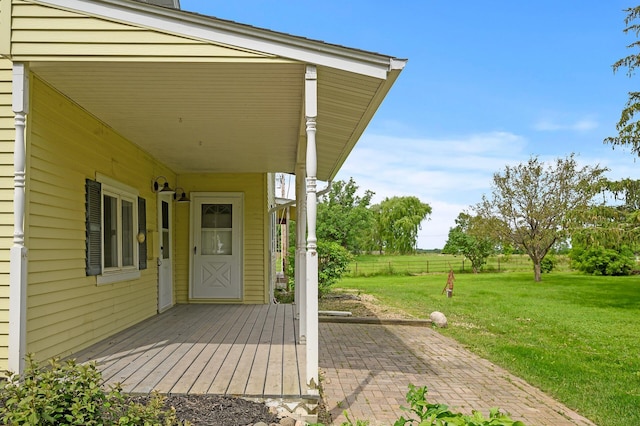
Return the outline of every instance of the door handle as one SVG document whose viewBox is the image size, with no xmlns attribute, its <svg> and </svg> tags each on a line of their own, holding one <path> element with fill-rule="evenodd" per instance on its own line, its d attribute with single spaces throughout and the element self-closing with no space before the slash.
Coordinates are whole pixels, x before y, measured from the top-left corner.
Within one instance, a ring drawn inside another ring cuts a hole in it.
<svg viewBox="0 0 640 426">
<path fill-rule="evenodd" d="M 194 246 L 194 255 L 197 254 L 197 246 Z"/>
</svg>

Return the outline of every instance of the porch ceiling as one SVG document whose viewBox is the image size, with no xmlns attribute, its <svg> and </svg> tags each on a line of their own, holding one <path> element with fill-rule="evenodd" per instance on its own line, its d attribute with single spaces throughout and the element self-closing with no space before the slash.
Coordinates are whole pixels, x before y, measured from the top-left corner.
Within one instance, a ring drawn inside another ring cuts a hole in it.
<svg viewBox="0 0 640 426">
<path fill-rule="evenodd" d="M 273 172 L 294 172 L 299 140 L 305 140 L 304 115 L 304 63 L 280 61 L 275 62 L 229 63 L 72 62 L 32 62 L 29 67 L 37 75 L 131 141 L 178 173 Z M 324 67 L 318 67 L 318 178 L 325 180 L 333 178 L 365 127 L 379 102 L 380 91 L 383 80 Z"/>
</svg>

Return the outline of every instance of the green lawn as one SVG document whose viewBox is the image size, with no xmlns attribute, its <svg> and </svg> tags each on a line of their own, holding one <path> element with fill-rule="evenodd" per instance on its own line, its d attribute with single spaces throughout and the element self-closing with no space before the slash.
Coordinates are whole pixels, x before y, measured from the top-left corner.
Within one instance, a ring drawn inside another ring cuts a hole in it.
<svg viewBox="0 0 640 426">
<path fill-rule="evenodd" d="M 411 255 L 357 255 L 350 264 L 347 275 L 352 277 L 359 276 L 432 273 L 437 272 L 448 272 L 451 268 L 456 272 L 472 272 L 471 262 L 463 256 L 431 253 L 422 253 Z M 484 266 L 484 270 L 496 272 L 501 271 L 518 272 L 529 271 L 533 272 L 533 264 L 527 255 L 520 255 L 514 254 L 509 256 L 499 255 L 490 256 Z M 564 255 L 557 255 L 552 257 L 556 260 L 555 271 L 569 271 L 569 259 Z"/>
<path fill-rule="evenodd" d="M 451 327 L 440 331 L 456 339 L 478 354 L 507 369 L 603 426 L 640 425 L 640 277 L 595 277 L 569 273 L 544 274 L 542 283 L 534 283 L 532 273 L 511 273 L 507 274 L 456 274 L 453 299 L 440 294 L 447 281 L 446 273 L 417 276 L 380 276 L 343 279 L 336 287 L 359 289 L 365 293 L 374 295 L 384 303 L 400 308 L 419 317 L 427 318 L 432 311 L 439 310 L 447 316 Z"/>
</svg>

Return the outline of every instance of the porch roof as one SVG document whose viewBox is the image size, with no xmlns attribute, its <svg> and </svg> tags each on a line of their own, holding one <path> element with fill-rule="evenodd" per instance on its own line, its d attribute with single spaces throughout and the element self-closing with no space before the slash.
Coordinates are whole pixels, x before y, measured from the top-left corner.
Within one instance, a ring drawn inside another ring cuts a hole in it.
<svg viewBox="0 0 640 426">
<path fill-rule="evenodd" d="M 304 160 L 303 146 L 306 139 L 304 112 L 304 74 L 306 64 L 316 65 L 318 78 L 318 108 L 317 127 L 318 179 L 329 180 L 334 177 L 361 135 L 406 63 L 401 59 L 280 33 L 203 15 L 127 0 L 37 0 L 33 2 L 190 40 L 219 48 L 219 54 L 186 56 L 178 43 L 159 55 L 110 56 L 98 51 L 93 55 L 57 55 L 55 51 L 36 55 L 13 48 L 12 60 L 28 62 L 32 71 L 81 106 L 178 173 L 279 172 L 294 172 L 296 163 Z M 82 32 L 77 32 L 78 42 L 82 42 Z"/>
</svg>

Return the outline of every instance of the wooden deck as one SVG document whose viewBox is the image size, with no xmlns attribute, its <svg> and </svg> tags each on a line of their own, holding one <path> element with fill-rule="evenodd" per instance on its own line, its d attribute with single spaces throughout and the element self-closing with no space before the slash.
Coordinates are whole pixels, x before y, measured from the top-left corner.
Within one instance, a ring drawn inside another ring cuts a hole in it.
<svg viewBox="0 0 640 426">
<path fill-rule="evenodd" d="M 305 347 L 296 344 L 296 330 L 298 323 L 294 320 L 293 305 L 179 305 L 92 346 L 74 355 L 78 362 L 95 361 L 107 384 L 120 383 L 124 391 L 130 393 L 145 394 L 155 390 L 163 394 L 215 394 L 260 399 L 298 400 L 308 398 L 305 383 Z"/>
</svg>

